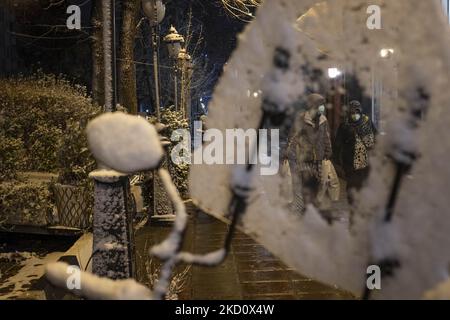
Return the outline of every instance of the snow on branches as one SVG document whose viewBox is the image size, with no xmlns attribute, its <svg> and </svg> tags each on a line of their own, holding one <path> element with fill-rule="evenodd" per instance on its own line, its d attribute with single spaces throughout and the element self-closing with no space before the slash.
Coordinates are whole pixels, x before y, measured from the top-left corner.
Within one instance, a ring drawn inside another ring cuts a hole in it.
<svg viewBox="0 0 450 320">
<path fill-rule="evenodd" d="M 254 9 L 261 5 L 262 0 L 220 0 L 223 6 L 227 11 L 230 14 L 235 17 L 245 21 L 252 19 L 254 17 L 253 13 Z"/>
</svg>

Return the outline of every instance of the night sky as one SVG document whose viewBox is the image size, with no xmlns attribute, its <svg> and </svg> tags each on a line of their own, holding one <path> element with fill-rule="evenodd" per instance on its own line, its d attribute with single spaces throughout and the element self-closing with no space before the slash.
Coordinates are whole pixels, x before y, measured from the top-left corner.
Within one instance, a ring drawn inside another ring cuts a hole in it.
<svg viewBox="0 0 450 320">
<path fill-rule="evenodd" d="M 210 0 L 211 1 L 202 1 L 200 5 L 199 1 L 195 2 L 194 10 L 195 10 L 194 14 L 198 16 L 202 21 L 207 31 L 205 34 L 205 41 L 207 45 L 208 53 L 212 60 L 220 64 L 224 64 L 228 59 L 230 55 L 236 46 L 236 37 L 245 26 L 245 23 L 235 18 L 230 17 L 218 3 Z"/>
<path fill-rule="evenodd" d="M 21 62 L 19 71 L 23 73 L 31 73 L 39 68 L 47 72 L 58 74 L 65 74 L 73 80 L 89 87 L 91 79 L 90 64 L 90 43 L 89 36 L 91 25 L 92 6 L 91 1 L 81 0 L 68 0 L 61 5 L 46 9 L 48 1 L 44 0 L 27 2 L 27 7 L 16 7 L 16 22 L 10 32 L 14 35 L 17 45 L 17 49 Z M 186 15 L 191 5 L 194 19 L 201 22 L 204 28 L 204 52 L 207 56 L 209 61 L 220 74 L 224 63 L 228 60 L 236 45 L 236 36 L 244 28 L 245 23 L 228 15 L 218 0 L 166 0 L 166 16 L 163 22 L 161 36 L 163 36 L 174 19 L 175 11 Z M 82 31 L 69 31 L 64 27 L 67 16 L 65 10 L 69 4 L 82 5 Z M 50 27 L 60 25 L 50 31 Z"/>
</svg>

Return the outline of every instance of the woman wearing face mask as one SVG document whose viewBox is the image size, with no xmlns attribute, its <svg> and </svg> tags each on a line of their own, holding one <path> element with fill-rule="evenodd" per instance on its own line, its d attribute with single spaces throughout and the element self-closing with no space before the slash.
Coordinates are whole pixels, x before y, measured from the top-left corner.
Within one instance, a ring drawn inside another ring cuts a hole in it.
<svg viewBox="0 0 450 320">
<path fill-rule="evenodd" d="M 344 121 L 340 126 L 337 132 L 335 143 L 335 162 L 343 169 L 347 183 L 347 190 L 354 188 L 360 189 L 364 181 L 367 177 L 369 173 L 369 152 L 373 147 L 375 143 L 375 130 L 368 116 L 363 114 L 360 102 L 354 100 L 350 102 L 348 115 Z"/>
<path fill-rule="evenodd" d="M 296 209 L 304 212 L 304 204 L 315 203 L 321 179 L 321 169 L 322 161 L 326 159 L 330 159 L 332 155 L 332 150 L 328 122 L 325 116 L 325 100 L 320 94 L 312 94 L 307 97 L 306 111 L 299 114 L 296 118 L 293 132 L 290 139 L 288 151 L 292 157 L 290 160 L 291 174 L 293 178 L 294 207 L 296 207 L 295 199 L 302 199 L 301 207 Z"/>
</svg>

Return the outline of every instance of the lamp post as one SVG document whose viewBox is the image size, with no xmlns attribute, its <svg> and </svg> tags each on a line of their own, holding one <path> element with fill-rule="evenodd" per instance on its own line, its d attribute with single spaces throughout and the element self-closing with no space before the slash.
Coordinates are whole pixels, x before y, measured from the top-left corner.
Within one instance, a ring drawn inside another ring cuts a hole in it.
<svg viewBox="0 0 450 320">
<path fill-rule="evenodd" d="M 116 2 L 117 1 L 113 0 L 111 1 L 112 11 L 112 62 L 113 84 L 113 110 L 115 110 L 117 106 L 118 100 L 118 93 L 117 66 L 117 44 L 116 42 L 117 38 L 116 34 L 117 30 L 116 21 Z"/>
<path fill-rule="evenodd" d="M 160 109 L 160 100 L 159 77 L 158 52 L 158 26 L 164 18 L 165 14 L 165 6 L 161 0 L 142 0 L 142 6 L 144 13 L 147 17 L 149 21 L 152 31 L 153 62 L 154 70 L 155 103 L 157 121 L 159 124 L 161 120 Z M 156 215 L 156 197 L 157 193 L 156 190 L 157 186 L 156 177 L 156 170 L 153 170 L 153 215 Z M 148 219 L 149 224 L 151 219 Z"/>
<path fill-rule="evenodd" d="M 154 68 L 154 74 L 155 96 L 155 104 L 156 114 L 158 122 L 161 120 L 160 113 L 160 99 L 159 76 L 158 53 L 158 26 L 164 18 L 165 14 L 165 6 L 161 0 L 142 0 L 142 4 L 143 10 L 145 14 L 149 20 L 152 31 L 153 62 Z"/>
<path fill-rule="evenodd" d="M 168 51 L 169 55 L 173 62 L 174 74 L 174 100 L 175 110 L 179 111 L 178 110 L 178 78 L 177 80 L 178 72 L 177 61 L 179 53 L 183 43 L 184 45 L 184 40 L 183 36 L 178 33 L 174 26 L 171 27 L 168 34 L 163 39 L 167 46 Z"/>
<path fill-rule="evenodd" d="M 105 104 L 105 111 L 110 112 L 114 111 L 115 107 L 115 103 L 114 99 L 115 93 L 115 86 L 114 88 L 115 80 L 115 76 L 113 68 L 114 63 L 115 49 L 114 41 L 115 39 L 114 34 L 115 30 L 114 17 L 114 8 L 115 0 L 106 0 L 102 2 L 102 14 L 103 34 L 102 33 L 103 40 L 103 55 L 104 59 L 103 63 L 104 71 L 104 80 L 105 98 L 104 96 Z"/>
<path fill-rule="evenodd" d="M 183 112 L 183 116 L 188 119 L 190 124 L 191 114 L 190 116 L 191 111 L 190 104 L 190 85 L 193 67 L 192 62 L 191 56 L 188 54 L 186 49 L 181 49 L 178 55 L 178 59 L 181 71 L 181 107 Z"/>
</svg>

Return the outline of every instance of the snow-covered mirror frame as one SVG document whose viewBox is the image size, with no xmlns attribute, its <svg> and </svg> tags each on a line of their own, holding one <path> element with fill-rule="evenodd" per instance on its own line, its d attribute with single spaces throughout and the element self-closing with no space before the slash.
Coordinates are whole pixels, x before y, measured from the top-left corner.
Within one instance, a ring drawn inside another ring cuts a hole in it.
<svg viewBox="0 0 450 320">
<path fill-rule="evenodd" d="M 279 177 L 245 176 L 242 167 L 234 166 L 197 164 L 192 166 L 190 189 L 196 204 L 219 219 L 229 222 L 238 184 L 245 188 L 254 187 L 246 201 L 246 212 L 240 217 L 242 229 L 264 245 L 289 265 L 306 275 L 327 283 L 335 284 L 365 298 L 421 298 L 424 292 L 448 279 L 450 257 L 440 250 L 450 245 L 449 198 L 442 194 L 450 182 L 450 171 L 445 159 L 450 149 L 450 142 L 444 139 L 450 118 L 444 107 L 450 102 L 448 87 L 450 56 L 447 25 L 437 1 L 402 0 L 396 1 L 373 1 L 350 0 L 346 1 L 327 1 L 331 12 L 345 12 L 345 28 L 352 35 L 344 42 L 331 35 L 320 40 L 333 52 L 334 61 L 345 62 L 351 61 L 353 74 L 367 91 L 373 71 L 377 70 L 387 87 L 398 87 L 398 99 L 384 101 L 383 108 L 390 113 L 385 119 L 384 135 L 380 137 L 371 164 L 372 170 L 365 187 L 355 194 L 354 217 L 351 227 L 337 224 L 329 225 L 311 205 L 303 217 L 294 216 L 287 211 L 285 198 L 276 193 L 282 182 Z M 240 36 L 238 48 L 227 65 L 210 105 L 206 127 L 222 130 L 236 128 L 258 128 L 267 101 L 280 110 L 286 110 L 301 99 L 308 87 L 313 88 L 322 82 L 321 77 L 330 65 L 330 61 L 316 49 L 313 41 L 298 31 L 297 19 L 317 3 L 312 0 L 279 0 L 265 2 L 258 11 L 255 19 Z M 401 57 L 399 68 L 400 82 L 389 76 L 392 66 L 376 62 L 382 45 L 393 45 Z M 383 272 L 382 289 L 371 292 L 366 291 L 367 267 L 373 264 L 380 266 Z M 369 30 L 366 24 L 368 7 L 375 4 L 381 7 L 383 30 Z M 273 62 L 277 53 L 281 51 L 290 57 L 289 69 L 281 72 Z M 256 98 L 246 93 L 262 91 L 263 95 Z"/>
</svg>

